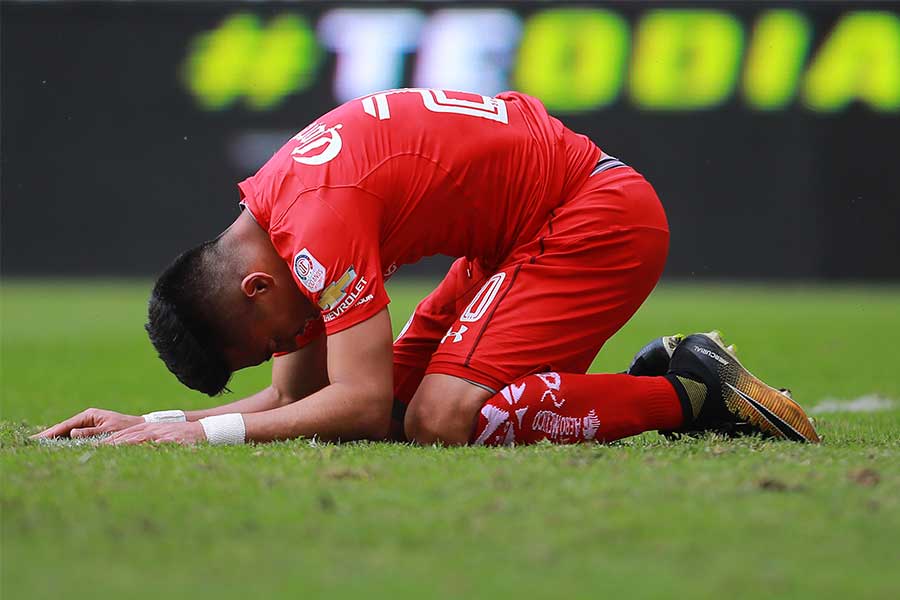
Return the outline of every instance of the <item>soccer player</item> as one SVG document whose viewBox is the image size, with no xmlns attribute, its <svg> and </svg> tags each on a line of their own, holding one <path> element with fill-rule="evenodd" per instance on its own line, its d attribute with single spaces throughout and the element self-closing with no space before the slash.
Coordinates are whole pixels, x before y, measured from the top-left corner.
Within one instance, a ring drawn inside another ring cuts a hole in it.
<svg viewBox="0 0 900 600">
<path fill-rule="evenodd" d="M 649 430 L 705 430 L 740 421 L 761 432 L 782 438 L 819 441 L 800 406 L 749 374 L 714 336 L 698 334 L 680 341 L 659 372 L 642 374 L 584 374 L 602 345 L 635 313 L 657 283 L 666 260 L 669 234 L 665 213 L 651 185 L 636 171 L 550 116 L 538 100 L 512 91 L 493 97 L 428 89 L 404 89 L 381 92 L 346 103 L 312 123 L 280 149 L 255 175 L 239 184 L 243 212 L 221 236 L 179 256 L 157 281 L 150 299 L 148 333 L 162 360 L 183 384 L 213 396 L 223 391 L 233 371 L 274 358 L 271 386 L 246 399 L 202 412 L 161 411 L 141 417 L 89 410 L 40 434 L 82 436 L 114 431 L 108 443 L 155 441 L 235 443 L 317 436 L 325 440 L 396 439 L 442 444 L 610 441 Z M 437 253 L 459 257 L 442 282 L 417 308 L 393 345 L 384 282 L 403 265 Z"/>
</svg>

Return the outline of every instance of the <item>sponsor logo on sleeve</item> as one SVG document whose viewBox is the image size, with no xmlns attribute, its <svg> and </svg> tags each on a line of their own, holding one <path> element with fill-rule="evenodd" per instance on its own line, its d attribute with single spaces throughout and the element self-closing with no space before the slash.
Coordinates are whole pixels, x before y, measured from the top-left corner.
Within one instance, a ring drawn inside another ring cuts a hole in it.
<svg viewBox="0 0 900 600">
<path fill-rule="evenodd" d="M 347 291 L 351 283 L 355 280 L 357 275 L 352 264 L 344 273 L 341 277 L 329 284 L 320 297 L 318 305 L 322 311 L 329 311 L 346 297 Z"/>
<path fill-rule="evenodd" d="M 312 254 L 308 249 L 304 248 L 295 255 L 293 262 L 293 269 L 298 279 L 303 286 L 312 293 L 316 293 L 322 290 L 324 286 L 326 271 L 324 267 Z"/>
<path fill-rule="evenodd" d="M 367 303 L 374 299 L 374 294 L 363 295 L 369 282 L 365 275 L 358 278 L 354 266 L 350 266 L 344 274 L 325 289 L 321 296 L 318 304 L 323 313 L 323 320 L 328 323 L 338 317 L 354 306 Z"/>
</svg>

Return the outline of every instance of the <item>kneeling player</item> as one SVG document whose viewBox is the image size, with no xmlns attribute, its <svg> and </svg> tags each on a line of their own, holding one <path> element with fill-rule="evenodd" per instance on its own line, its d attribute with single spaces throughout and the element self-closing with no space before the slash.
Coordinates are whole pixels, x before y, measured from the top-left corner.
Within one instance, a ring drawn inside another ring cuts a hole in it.
<svg viewBox="0 0 900 600">
<path fill-rule="evenodd" d="M 403 438 L 420 443 L 526 443 L 543 438 L 559 442 L 617 439 L 651 429 L 705 428 L 739 420 L 781 438 L 818 440 L 799 406 L 749 375 L 711 336 L 691 336 L 677 346 L 666 371 L 652 376 L 584 374 L 599 349 L 637 310 L 660 278 L 668 248 L 668 225 L 656 193 L 641 175 L 548 115 L 538 100 L 514 92 L 492 98 L 442 90 L 406 89 L 378 93 L 343 104 L 296 135 L 259 172 L 239 185 L 245 211 L 220 237 L 182 254 L 159 279 L 151 295 L 148 333 L 165 364 L 186 385 L 214 396 L 223 390 L 232 372 L 276 356 L 271 387 L 249 398 L 210 411 L 152 413 L 146 420 L 98 412 L 74 418 L 41 435 L 86 435 L 125 428 L 109 438 L 110 443 L 162 441 L 234 443 L 317 436 L 328 440 Z M 384 281 L 400 266 L 437 253 L 460 257 L 437 289 L 420 304 L 393 347 Z"/>
</svg>

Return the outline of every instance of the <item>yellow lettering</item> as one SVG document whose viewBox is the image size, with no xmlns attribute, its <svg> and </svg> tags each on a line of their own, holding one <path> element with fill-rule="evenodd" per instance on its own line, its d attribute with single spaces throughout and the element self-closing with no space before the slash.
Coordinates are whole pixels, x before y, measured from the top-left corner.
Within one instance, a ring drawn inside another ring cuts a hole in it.
<svg viewBox="0 0 900 600">
<path fill-rule="evenodd" d="M 848 14 L 839 21 L 820 49 L 806 75 L 803 91 L 804 100 L 811 109 L 830 112 L 842 109 L 855 99 L 860 99 L 876 110 L 895 111 L 900 107 L 900 18 L 889 12 L 863 11 Z"/>
<path fill-rule="evenodd" d="M 765 110 L 781 108 L 791 101 L 796 93 L 800 80 L 800 76 L 809 48 L 811 36 L 811 27 L 805 16 L 794 10 L 772 10 L 763 14 L 756 22 L 743 76 L 743 88 L 745 97 L 748 103 L 755 108 Z"/>
<path fill-rule="evenodd" d="M 228 107 L 243 95 L 252 109 L 270 109 L 289 94 L 310 85 L 320 55 L 314 34 L 303 18 L 288 14 L 275 18 L 267 28 L 263 28 L 258 17 L 248 13 L 238 13 L 227 18 L 213 31 L 202 33 L 195 38 L 183 67 L 183 76 L 187 87 L 203 107 L 213 110 L 220 110 Z"/>
<path fill-rule="evenodd" d="M 255 109 L 267 109 L 278 103 L 287 95 L 310 84 L 319 58 L 319 50 L 314 33 L 303 19 L 294 15 L 283 15 L 272 21 L 260 42 L 253 71 L 249 72 L 245 89 L 249 105 Z"/>
<path fill-rule="evenodd" d="M 616 99 L 621 89 L 628 51 L 629 29 L 625 20 L 617 14 L 607 10 L 573 9 L 555 9 L 542 12 L 529 19 L 525 26 L 514 76 L 515 88 L 540 98 L 550 110 L 569 111 L 587 110 L 607 105 Z"/>
<path fill-rule="evenodd" d="M 630 86 L 631 95 L 638 106 L 651 109 L 685 110 L 714 107 L 727 99 L 733 90 L 737 77 L 743 45 L 743 29 L 738 20 L 731 15 L 718 11 L 706 10 L 668 9 L 649 12 L 638 25 Z"/>
</svg>

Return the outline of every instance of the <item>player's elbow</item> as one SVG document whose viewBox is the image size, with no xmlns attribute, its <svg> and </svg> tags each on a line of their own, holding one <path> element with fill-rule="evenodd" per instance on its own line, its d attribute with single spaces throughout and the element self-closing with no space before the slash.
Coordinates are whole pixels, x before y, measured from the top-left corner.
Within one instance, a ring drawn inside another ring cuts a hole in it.
<svg viewBox="0 0 900 600">
<path fill-rule="evenodd" d="M 390 411 L 373 411 L 365 417 L 361 423 L 361 428 L 362 438 L 377 441 L 382 441 L 388 439 L 390 428 Z"/>
<path fill-rule="evenodd" d="M 358 417 L 357 424 L 360 438 L 378 441 L 388 439 L 391 421 L 391 409 L 393 398 L 392 390 L 371 389 L 360 395 Z"/>
<path fill-rule="evenodd" d="M 300 398 L 294 397 L 285 391 L 281 386 L 277 385 L 273 382 L 265 391 L 267 393 L 268 405 L 272 408 L 279 408 L 298 401 Z"/>
</svg>

